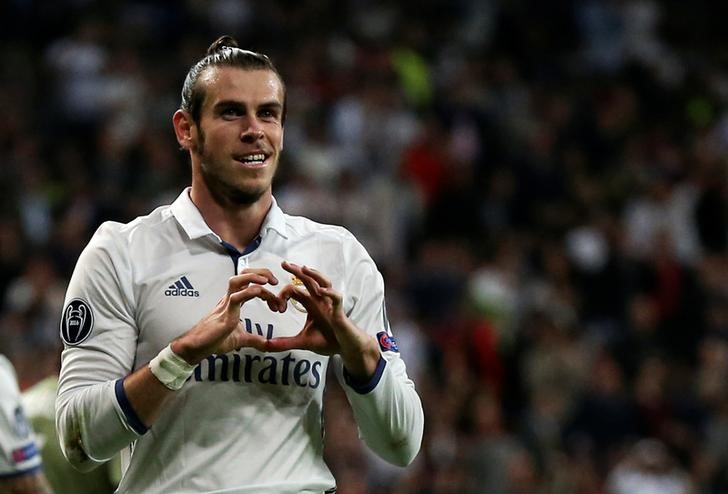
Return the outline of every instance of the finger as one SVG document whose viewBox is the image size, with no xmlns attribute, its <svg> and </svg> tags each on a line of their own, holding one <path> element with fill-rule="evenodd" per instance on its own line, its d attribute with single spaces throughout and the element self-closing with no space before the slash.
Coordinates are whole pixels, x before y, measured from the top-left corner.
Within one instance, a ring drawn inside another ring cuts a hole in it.
<svg viewBox="0 0 728 494">
<path fill-rule="evenodd" d="M 343 296 L 337 291 L 330 287 L 321 288 L 321 294 L 331 299 L 334 308 L 338 308 L 342 304 L 343 300 Z"/>
<path fill-rule="evenodd" d="M 228 294 L 232 294 L 241 290 L 245 288 L 251 284 L 264 285 L 268 283 L 267 278 L 261 275 L 255 274 L 248 274 L 244 275 L 237 275 L 230 278 L 228 282 Z"/>
<path fill-rule="evenodd" d="M 308 305 L 315 305 L 314 301 L 309 291 L 304 289 L 298 285 L 288 284 L 279 292 L 279 297 L 286 301 L 291 298 L 303 304 L 308 309 Z M 332 301 L 332 305 L 337 306 L 341 305 L 343 301 L 343 296 L 338 292 L 332 288 L 319 287 L 320 297 L 328 298 Z"/>
<path fill-rule="evenodd" d="M 268 290 L 264 289 L 258 297 L 266 302 L 270 310 L 274 312 L 285 312 L 286 308 L 287 302 L 278 296 Z"/>
<path fill-rule="evenodd" d="M 306 276 L 303 272 L 301 266 L 297 264 L 288 262 L 289 261 L 284 261 L 280 264 L 284 269 L 303 281 L 302 279 Z"/>
<path fill-rule="evenodd" d="M 267 339 L 261 335 L 249 333 L 240 326 L 235 334 L 235 348 L 238 349 L 245 347 L 253 348 L 262 351 L 266 351 L 267 343 Z"/>
<path fill-rule="evenodd" d="M 289 299 L 293 298 L 293 299 L 302 303 L 307 310 L 310 303 L 311 297 L 307 290 L 295 285 L 287 284 L 279 293 L 279 298 L 283 304 L 288 304 Z"/>
<path fill-rule="evenodd" d="M 229 279 L 229 288 L 230 292 L 236 291 L 251 283 L 278 285 L 278 280 L 269 269 L 255 268 L 249 268 L 237 275 L 233 276 Z"/>
<path fill-rule="evenodd" d="M 282 264 L 282 267 L 293 274 L 299 279 L 301 280 L 308 290 L 311 293 L 318 296 L 319 294 L 319 285 L 314 278 L 304 272 L 304 268 L 295 264 L 289 263 L 285 260 Z"/>
<path fill-rule="evenodd" d="M 254 298 L 259 298 L 267 302 L 272 311 L 280 311 L 282 304 L 281 300 L 271 292 L 260 285 L 249 285 L 249 286 L 230 295 L 230 310 L 237 310 L 237 307 Z"/>
<path fill-rule="evenodd" d="M 274 312 L 278 312 L 282 313 L 286 311 L 287 307 L 287 301 L 285 301 L 278 296 L 274 296 L 275 297 L 271 298 L 266 297 L 265 300 L 270 310 Z"/>
<path fill-rule="evenodd" d="M 269 352 L 280 352 L 298 349 L 312 351 L 321 354 L 330 355 L 336 352 L 336 347 L 329 343 L 323 335 L 319 333 L 312 333 L 302 332 L 294 336 L 272 338 L 266 341 L 266 346 L 265 350 Z"/>
<path fill-rule="evenodd" d="M 314 269 L 307 266 L 302 266 L 302 272 L 308 276 L 314 279 L 321 287 L 328 288 L 332 286 L 331 282 L 320 272 Z"/>
<path fill-rule="evenodd" d="M 318 306 L 317 302 L 313 295 L 306 289 L 300 286 L 288 284 L 279 294 L 280 297 L 287 306 L 290 299 L 300 303 L 307 312 L 312 315 L 316 314 L 320 314 L 321 310 Z"/>
<path fill-rule="evenodd" d="M 270 352 L 279 352 L 297 349 L 304 349 L 305 341 L 303 336 L 300 332 L 298 335 L 287 337 L 276 337 L 266 341 L 265 346 L 265 351 Z"/>
<path fill-rule="evenodd" d="M 293 274 L 297 274 L 297 272 L 300 272 L 300 266 L 297 266 L 299 265 L 284 260 L 283 262 L 282 260 L 281 266 L 287 271 Z"/>
<path fill-rule="evenodd" d="M 274 285 L 278 285 L 278 280 L 272 272 L 272 271 L 266 268 L 246 268 L 239 274 L 256 274 L 264 276 L 268 279 L 268 283 Z"/>
<path fill-rule="evenodd" d="M 267 290 L 263 298 L 267 302 L 268 306 L 271 311 L 278 312 L 282 313 L 286 311 L 287 307 L 287 301 Z"/>
</svg>

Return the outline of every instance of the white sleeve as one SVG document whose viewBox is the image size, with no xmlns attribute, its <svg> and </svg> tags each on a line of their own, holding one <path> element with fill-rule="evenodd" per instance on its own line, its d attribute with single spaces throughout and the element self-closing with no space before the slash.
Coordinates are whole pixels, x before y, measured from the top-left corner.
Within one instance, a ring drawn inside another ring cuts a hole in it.
<svg viewBox="0 0 728 494">
<path fill-rule="evenodd" d="M 17 377 L 10 361 L 4 356 L 0 354 L 0 479 L 31 473 L 41 467 L 41 458 L 28 421 L 21 403 L 21 396 L 17 381 Z"/>
<path fill-rule="evenodd" d="M 374 375 L 367 383 L 355 383 L 346 372 L 338 355 L 334 360 L 336 374 L 352 407 L 360 436 L 369 447 L 383 459 L 395 465 L 405 466 L 412 462 L 419 451 L 423 435 L 424 415 L 420 399 L 413 382 L 407 375 L 405 364 L 401 357 L 387 320 L 384 298 L 384 285 L 382 277 L 373 261 L 358 242 L 353 242 L 351 251 L 344 256 L 349 269 L 344 294 L 348 304 L 347 315 L 357 326 L 377 339 L 382 355 Z"/>
<path fill-rule="evenodd" d="M 114 233 L 119 224 L 106 223 L 101 226 L 80 256 L 72 275 L 66 295 L 60 326 L 60 330 L 64 345 L 56 406 L 56 424 L 62 450 L 68 461 L 79 470 L 87 471 L 106 461 L 141 435 L 146 429 L 129 405 L 123 391 L 123 378 L 132 372 L 136 350 L 137 332 L 134 317 L 134 305 L 128 256 L 124 254 L 124 240 Z"/>
</svg>

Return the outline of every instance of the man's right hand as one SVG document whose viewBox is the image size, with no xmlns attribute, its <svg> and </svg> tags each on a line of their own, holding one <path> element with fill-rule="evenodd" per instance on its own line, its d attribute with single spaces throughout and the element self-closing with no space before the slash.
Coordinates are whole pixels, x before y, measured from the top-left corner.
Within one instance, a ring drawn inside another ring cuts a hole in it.
<svg viewBox="0 0 728 494">
<path fill-rule="evenodd" d="M 230 278 L 226 295 L 221 299 L 213 310 L 186 333 L 174 340 L 171 344 L 172 351 L 191 365 L 195 365 L 211 354 L 220 354 L 244 347 L 250 347 L 265 351 L 266 339 L 261 335 L 247 333 L 240 322 L 240 311 L 243 304 L 254 298 L 265 300 L 272 311 L 281 313 L 285 310 L 287 301 L 283 301 L 263 286 L 267 284 L 277 285 L 278 281 L 269 269 L 246 269 L 240 274 Z"/>
<path fill-rule="evenodd" d="M 267 284 L 276 285 L 278 281 L 269 269 L 248 269 L 240 274 L 230 278 L 226 295 L 221 299 L 212 311 L 187 332 L 170 343 L 173 352 L 191 365 L 196 365 L 211 354 L 220 354 L 244 347 L 250 347 L 264 351 L 266 340 L 263 336 L 247 333 L 240 323 L 240 312 L 242 304 L 254 298 L 265 300 L 272 311 L 284 312 L 286 303 L 263 287 Z M 124 391 L 135 412 L 144 425 L 149 427 L 156 421 L 167 398 L 173 394 L 151 371 L 149 366 L 143 366 L 123 380 Z"/>
</svg>

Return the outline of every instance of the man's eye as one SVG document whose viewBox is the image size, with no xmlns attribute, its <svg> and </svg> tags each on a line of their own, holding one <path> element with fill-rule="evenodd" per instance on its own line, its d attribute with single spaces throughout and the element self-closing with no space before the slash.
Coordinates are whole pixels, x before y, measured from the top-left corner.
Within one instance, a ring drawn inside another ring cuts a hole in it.
<svg viewBox="0 0 728 494">
<path fill-rule="evenodd" d="M 273 119 L 277 117 L 277 113 L 273 110 L 265 109 L 259 112 L 260 117 L 263 118 L 269 119 Z"/>
<path fill-rule="evenodd" d="M 221 114 L 224 117 L 236 117 L 241 115 L 241 111 L 237 109 L 233 108 L 227 108 L 222 111 Z"/>
</svg>

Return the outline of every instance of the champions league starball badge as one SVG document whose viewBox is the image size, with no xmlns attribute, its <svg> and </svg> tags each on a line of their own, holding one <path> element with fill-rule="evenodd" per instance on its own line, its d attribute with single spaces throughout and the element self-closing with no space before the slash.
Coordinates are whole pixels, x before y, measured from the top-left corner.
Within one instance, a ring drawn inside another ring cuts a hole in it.
<svg viewBox="0 0 728 494">
<path fill-rule="evenodd" d="M 305 308 L 301 303 L 294 299 L 290 297 L 289 301 L 294 308 L 299 311 L 305 313 L 307 312 Z M 302 280 L 295 276 L 292 276 L 291 280 L 291 284 L 296 287 L 300 287 L 306 290 L 306 288 Z"/>
</svg>

